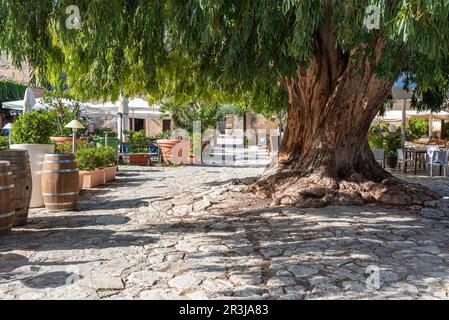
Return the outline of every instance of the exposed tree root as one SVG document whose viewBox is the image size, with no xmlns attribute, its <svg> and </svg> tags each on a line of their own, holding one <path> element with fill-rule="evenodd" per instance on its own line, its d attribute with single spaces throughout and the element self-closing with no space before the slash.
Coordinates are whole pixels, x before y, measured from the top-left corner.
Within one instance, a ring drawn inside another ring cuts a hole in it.
<svg viewBox="0 0 449 320">
<path fill-rule="evenodd" d="M 313 174 L 303 177 L 290 173 L 282 173 L 263 177 L 251 186 L 250 190 L 254 192 L 259 197 L 273 199 L 273 205 L 291 205 L 303 208 L 311 208 L 322 207 L 331 205 L 338 206 L 358 206 L 370 203 L 377 203 L 385 205 L 403 206 L 418 205 L 423 205 L 425 202 L 440 199 L 440 195 L 428 189 L 421 185 L 407 183 L 395 178 L 391 176 L 378 183 L 369 180 L 358 174 L 354 174 L 350 177 L 344 180 L 339 180 L 327 177 L 317 174 Z"/>
</svg>

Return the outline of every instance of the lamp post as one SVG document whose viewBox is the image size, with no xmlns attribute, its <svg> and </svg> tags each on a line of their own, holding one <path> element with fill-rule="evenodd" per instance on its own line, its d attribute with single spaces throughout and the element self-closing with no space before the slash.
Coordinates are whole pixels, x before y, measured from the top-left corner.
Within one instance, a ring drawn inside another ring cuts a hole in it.
<svg viewBox="0 0 449 320">
<path fill-rule="evenodd" d="M 8 130 L 8 137 L 9 147 L 11 144 L 11 133 L 12 125 L 13 124 L 9 123 L 2 128 L 4 130 Z"/>
<path fill-rule="evenodd" d="M 77 120 L 73 120 L 68 124 L 64 127 L 67 128 L 72 129 L 73 136 L 72 143 L 72 153 L 76 154 L 76 134 L 79 129 L 84 129 L 84 126 Z"/>
<path fill-rule="evenodd" d="M 123 146 L 122 148 L 123 138 L 123 113 L 119 112 L 115 115 L 117 115 L 117 128 L 119 141 L 120 147 L 120 152 L 123 152 Z"/>
</svg>

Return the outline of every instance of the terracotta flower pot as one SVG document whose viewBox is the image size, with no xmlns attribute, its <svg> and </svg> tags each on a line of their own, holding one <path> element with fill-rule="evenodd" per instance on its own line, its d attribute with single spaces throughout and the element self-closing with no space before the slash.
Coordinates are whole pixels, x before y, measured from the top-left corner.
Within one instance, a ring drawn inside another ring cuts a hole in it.
<svg viewBox="0 0 449 320">
<path fill-rule="evenodd" d="M 150 158 L 149 155 L 143 155 L 145 154 L 139 155 L 141 154 L 137 154 L 135 155 L 130 155 L 129 158 L 129 163 L 135 165 L 139 165 L 148 166 Z"/>
<path fill-rule="evenodd" d="M 117 167 L 118 166 L 114 166 L 112 167 L 108 167 L 104 169 L 105 171 L 105 178 L 106 182 L 110 182 L 115 180 L 116 179 Z"/>
<path fill-rule="evenodd" d="M 391 156 L 385 156 L 385 164 L 387 168 L 391 169 L 395 169 L 397 165 L 397 157 Z"/>
<path fill-rule="evenodd" d="M 166 163 L 171 164 L 185 164 L 190 163 L 190 141 L 186 140 L 158 140 L 156 141 L 160 149 L 163 158 Z"/>
<path fill-rule="evenodd" d="M 105 169 L 98 169 L 94 171 L 79 171 L 79 178 L 80 190 L 83 189 L 88 189 L 103 185 L 106 183 L 106 174 Z"/>
<path fill-rule="evenodd" d="M 51 141 L 56 143 L 57 145 L 61 145 L 67 142 L 72 142 L 73 137 L 50 137 L 50 139 Z M 79 140 L 80 139 L 77 139 L 77 143 Z"/>
</svg>

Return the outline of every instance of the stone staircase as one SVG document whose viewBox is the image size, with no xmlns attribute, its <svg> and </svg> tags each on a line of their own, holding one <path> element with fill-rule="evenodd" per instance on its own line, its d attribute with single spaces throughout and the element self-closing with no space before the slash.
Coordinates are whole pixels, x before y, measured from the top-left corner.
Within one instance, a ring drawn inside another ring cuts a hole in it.
<svg viewBox="0 0 449 320">
<path fill-rule="evenodd" d="M 204 158 L 203 162 L 208 165 L 225 166 L 266 166 L 269 162 L 270 158 L 266 146 L 249 146 L 248 148 L 244 148 L 243 141 L 243 135 L 228 135 L 222 134 L 217 137 L 217 143 L 208 149 L 209 159 Z"/>
</svg>

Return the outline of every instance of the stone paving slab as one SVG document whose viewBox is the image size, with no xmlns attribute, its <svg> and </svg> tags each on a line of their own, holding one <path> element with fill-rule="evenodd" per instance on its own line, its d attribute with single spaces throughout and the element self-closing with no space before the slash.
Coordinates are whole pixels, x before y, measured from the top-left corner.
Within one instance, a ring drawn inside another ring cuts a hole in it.
<svg viewBox="0 0 449 320">
<path fill-rule="evenodd" d="M 271 208 L 267 202 L 255 198 L 246 191 L 246 185 L 232 185 L 233 179 L 251 178 L 261 174 L 263 167 L 222 167 L 206 166 L 155 168 L 121 167 L 117 181 L 104 187 L 83 192 L 77 212 L 51 213 L 43 209 L 31 211 L 30 224 L 0 239 L 0 299 L 310 299 L 449 299 L 449 220 L 446 215 L 447 207 L 444 201 L 424 210 L 417 208 L 404 209 L 375 207 L 332 207 L 320 209 L 300 209 L 288 207 Z M 443 179 L 405 177 L 412 181 L 426 184 L 449 197 L 449 183 Z"/>
</svg>

